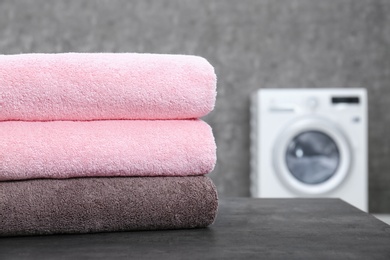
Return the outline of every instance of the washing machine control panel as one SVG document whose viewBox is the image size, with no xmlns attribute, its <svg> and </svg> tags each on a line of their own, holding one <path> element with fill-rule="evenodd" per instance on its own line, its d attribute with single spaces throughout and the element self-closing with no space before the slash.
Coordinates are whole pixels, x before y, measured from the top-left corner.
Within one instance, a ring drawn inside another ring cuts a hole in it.
<svg viewBox="0 0 390 260">
<path fill-rule="evenodd" d="M 298 95 L 295 93 L 291 93 L 291 95 L 277 95 L 273 97 L 266 101 L 268 104 L 268 112 L 285 113 L 289 113 L 293 112 L 298 114 L 313 113 L 317 114 L 322 112 L 328 115 L 332 116 L 332 111 L 336 112 L 340 112 L 353 114 L 360 113 L 362 106 L 362 99 L 360 96 L 348 95 L 343 94 L 335 95 L 330 93 L 326 95 L 320 95 L 316 93 L 312 93 L 300 95 Z"/>
</svg>

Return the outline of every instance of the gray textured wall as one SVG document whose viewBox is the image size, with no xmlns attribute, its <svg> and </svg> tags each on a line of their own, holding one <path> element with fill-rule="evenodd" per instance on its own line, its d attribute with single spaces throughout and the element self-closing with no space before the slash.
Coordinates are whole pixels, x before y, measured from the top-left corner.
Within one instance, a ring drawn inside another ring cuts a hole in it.
<svg viewBox="0 0 390 260">
<path fill-rule="evenodd" d="M 390 1 L 370 0 L 242 0 L 207 0 L 89 1 L 76 0 L 68 1 L 22 1 L 2 0 L 0 4 L 0 52 L 4 54 L 34 52 L 134 52 L 176 53 L 194 54 L 206 57 L 215 67 L 219 78 L 216 110 L 205 119 L 213 126 L 218 148 L 218 163 L 212 176 L 222 196 L 249 196 L 249 94 L 257 88 L 280 87 L 361 87 L 368 88 L 370 106 L 369 111 L 369 153 L 370 211 L 375 212 L 390 212 L 390 119 L 390 15 Z"/>
</svg>

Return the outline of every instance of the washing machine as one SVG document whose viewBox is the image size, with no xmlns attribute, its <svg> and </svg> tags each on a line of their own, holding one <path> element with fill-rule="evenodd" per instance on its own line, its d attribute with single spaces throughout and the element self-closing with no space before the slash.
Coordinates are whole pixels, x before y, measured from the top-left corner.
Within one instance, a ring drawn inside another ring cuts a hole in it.
<svg viewBox="0 0 390 260">
<path fill-rule="evenodd" d="M 313 197 L 324 197 L 339 198 L 364 211 L 368 209 L 367 138 L 367 95 L 365 89 L 339 88 L 341 89 L 260 89 L 252 96 L 251 113 L 251 197 L 274 198 Z"/>
</svg>

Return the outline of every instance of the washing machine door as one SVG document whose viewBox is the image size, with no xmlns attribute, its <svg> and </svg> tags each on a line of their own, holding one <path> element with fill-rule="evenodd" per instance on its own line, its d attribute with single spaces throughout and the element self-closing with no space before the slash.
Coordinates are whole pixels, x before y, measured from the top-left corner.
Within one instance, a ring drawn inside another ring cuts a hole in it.
<svg viewBox="0 0 390 260">
<path fill-rule="evenodd" d="M 281 133 L 274 147 L 273 156 L 273 165 L 281 181 L 289 188 L 298 193 L 312 195 L 319 194 L 325 194 L 337 188 L 344 180 L 347 176 L 349 171 L 352 159 L 351 151 L 349 143 L 346 137 L 342 132 L 335 124 L 328 120 L 320 118 L 303 118 L 292 123 Z"/>
</svg>

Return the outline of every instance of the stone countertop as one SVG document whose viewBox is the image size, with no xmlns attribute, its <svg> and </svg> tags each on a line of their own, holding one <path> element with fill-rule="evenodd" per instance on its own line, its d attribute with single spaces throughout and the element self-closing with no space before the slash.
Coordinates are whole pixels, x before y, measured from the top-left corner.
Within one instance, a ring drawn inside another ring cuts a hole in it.
<svg viewBox="0 0 390 260">
<path fill-rule="evenodd" d="M 232 198 L 221 200 L 216 222 L 208 228 L 201 229 L 104 233 L 79 235 L 64 235 L 0 238 L 0 259 L 143 259 L 258 259 L 262 258 L 299 259 L 390 259 L 390 226 L 380 221 L 373 216 L 363 212 L 338 199 L 263 199 Z"/>
</svg>

